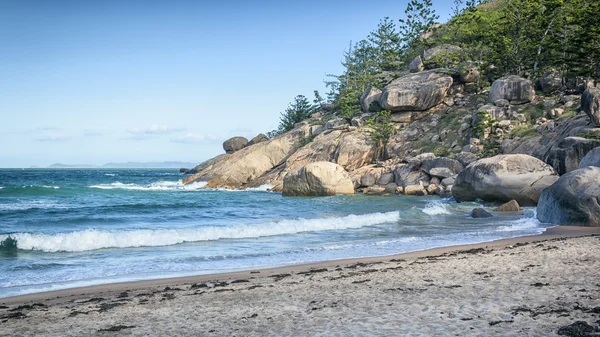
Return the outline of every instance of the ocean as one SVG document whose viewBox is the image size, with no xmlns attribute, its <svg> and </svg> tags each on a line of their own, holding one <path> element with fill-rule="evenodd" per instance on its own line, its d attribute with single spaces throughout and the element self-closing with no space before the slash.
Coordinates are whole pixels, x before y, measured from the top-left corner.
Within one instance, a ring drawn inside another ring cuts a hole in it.
<svg viewBox="0 0 600 337">
<path fill-rule="evenodd" d="M 184 186 L 176 169 L 0 169 L 0 297 L 106 283 L 193 275 L 348 258 L 388 255 L 437 247 L 480 242 L 542 233 L 548 226 L 535 220 L 535 208 L 526 208 L 518 214 L 496 214 L 492 219 L 471 219 L 467 214 L 480 203 L 457 203 L 450 198 L 393 196 L 389 197 L 358 195 L 309 198 L 289 198 L 267 191 L 268 186 L 245 190 L 205 189 L 202 182 Z"/>
</svg>

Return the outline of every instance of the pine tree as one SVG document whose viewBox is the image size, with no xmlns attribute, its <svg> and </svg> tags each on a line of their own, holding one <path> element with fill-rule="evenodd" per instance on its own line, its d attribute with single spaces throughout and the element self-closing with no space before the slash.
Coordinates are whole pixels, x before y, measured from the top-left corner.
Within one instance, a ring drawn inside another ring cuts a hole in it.
<svg viewBox="0 0 600 337">
<path fill-rule="evenodd" d="M 369 34 L 367 38 L 371 45 L 374 59 L 374 65 L 377 71 L 396 70 L 401 67 L 400 61 L 401 59 L 400 37 L 395 24 L 389 17 L 385 17 L 378 25 L 377 29 Z"/>
<path fill-rule="evenodd" d="M 426 45 L 428 41 L 423 41 L 419 38 L 435 25 L 439 17 L 435 12 L 431 0 L 410 0 L 405 11 L 405 18 L 399 20 L 400 24 L 399 29 L 401 37 L 401 43 L 405 53 L 405 60 L 408 60 L 421 45 Z"/>
<path fill-rule="evenodd" d="M 293 129 L 296 124 L 311 117 L 311 116 L 315 109 L 315 106 L 311 104 L 306 97 L 302 95 L 299 95 L 294 98 L 294 101 L 289 104 L 287 109 L 281 114 L 280 123 L 276 134 L 281 134 L 288 131 Z"/>
</svg>

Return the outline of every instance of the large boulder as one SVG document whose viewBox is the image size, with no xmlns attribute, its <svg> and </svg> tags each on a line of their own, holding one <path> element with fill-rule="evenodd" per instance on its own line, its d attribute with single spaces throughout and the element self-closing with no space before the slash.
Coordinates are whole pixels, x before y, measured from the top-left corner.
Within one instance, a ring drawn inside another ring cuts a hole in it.
<svg viewBox="0 0 600 337">
<path fill-rule="evenodd" d="M 470 216 L 473 218 L 489 218 L 494 216 L 485 210 L 486 209 L 480 208 L 475 208 L 470 212 Z"/>
<path fill-rule="evenodd" d="M 545 95 L 549 95 L 556 92 L 560 90 L 562 86 L 562 78 L 561 73 L 555 70 L 551 70 L 541 75 L 538 81 L 540 88 Z"/>
<path fill-rule="evenodd" d="M 464 83 L 475 83 L 479 79 L 480 73 L 479 69 L 475 63 L 473 62 L 465 62 L 460 65 L 460 81 Z"/>
<path fill-rule="evenodd" d="M 256 144 L 269 140 L 269 138 L 265 135 L 262 133 L 260 133 L 249 141 L 247 145 L 248 146 L 252 146 L 250 145 Z"/>
<path fill-rule="evenodd" d="M 379 105 L 379 98 L 382 91 L 376 88 L 372 87 L 363 93 L 360 99 L 360 102 L 363 112 L 367 113 L 370 112 L 376 112 L 382 109 Z"/>
<path fill-rule="evenodd" d="M 383 89 L 379 101 L 380 105 L 385 109 L 393 112 L 400 111 L 423 111 L 442 103 L 447 93 L 453 82 L 452 77 L 442 73 L 434 71 L 427 71 L 404 76 L 393 81 Z"/>
<path fill-rule="evenodd" d="M 461 172 L 464 168 L 462 164 L 456 160 L 444 157 L 437 157 L 439 158 L 434 158 L 422 160 L 421 169 L 422 170 L 430 175 L 442 178 L 446 178 L 451 177 Z"/>
<path fill-rule="evenodd" d="M 542 190 L 556 181 L 558 177 L 553 168 L 536 158 L 526 155 L 517 154 L 513 155 L 500 155 L 493 157 L 481 159 L 469 165 L 466 169 L 459 173 L 453 185 L 452 195 L 459 201 L 473 201 L 477 199 L 488 201 L 507 202 L 514 199 L 521 205 L 530 206 L 536 205 Z"/>
<path fill-rule="evenodd" d="M 498 212 L 518 212 L 521 210 L 519 205 L 517 201 L 516 200 L 513 200 L 501 205 L 493 210 L 493 211 Z"/>
<path fill-rule="evenodd" d="M 334 118 L 327 121 L 324 126 L 324 129 L 327 130 L 333 129 L 341 127 L 348 125 L 347 121 L 343 118 L 337 117 L 339 118 Z"/>
<path fill-rule="evenodd" d="M 445 68 L 458 66 L 462 57 L 463 51 L 459 46 L 445 44 L 425 50 L 423 54 L 423 62 L 426 69 Z"/>
<path fill-rule="evenodd" d="M 476 154 L 469 152 L 461 152 L 453 156 L 465 167 L 474 162 L 479 158 Z"/>
<path fill-rule="evenodd" d="M 579 164 L 579 168 L 585 168 L 583 167 L 593 166 L 600 167 L 600 147 L 597 147 L 586 154 L 581 160 Z"/>
<path fill-rule="evenodd" d="M 600 126 L 600 88 L 587 88 L 583 93 L 581 97 L 581 109 L 590 119 L 595 126 Z"/>
<path fill-rule="evenodd" d="M 490 101 L 494 102 L 500 99 L 506 99 L 512 104 L 522 104 L 531 102 L 535 97 L 535 90 L 530 80 L 514 75 L 510 75 L 501 78 L 493 82 L 490 93 Z"/>
<path fill-rule="evenodd" d="M 567 137 L 555 143 L 545 157 L 545 162 L 553 167 L 561 175 L 579 168 L 581 160 L 592 150 L 600 146 L 600 139 L 588 139 L 580 137 Z"/>
<path fill-rule="evenodd" d="M 558 225 L 589 226 L 597 227 L 600 226 L 600 168 L 596 167 L 586 167 L 586 168 L 575 170 L 564 175 L 553 185 L 543 191 L 538 203 L 537 212 L 537 217 L 541 222 L 550 223 Z"/>
<path fill-rule="evenodd" d="M 234 137 L 227 140 L 223 143 L 223 149 L 225 150 L 226 154 L 231 154 L 242 149 L 247 146 L 248 143 L 248 139 L 244 137 Z"/>
<path fill-rule="evenodd" d="M 350 177 L 343 167 L 334 163 L 328 162 L 315 162 L 307 165 L 293 172 L 288 173 L 284 178 L 282 194 L 285 196 L 327 196 L 341 194 L 354 194 L 354 185 Z"/>
<path fill-rule="evenodd" d="M 431 178 L 424 172 L 420 168 L 420 163 L 416 163 L 401 164 L 397 166 L 394 170 L 395 183 L 399 186 L 405 187 L 411 185 L 417 185 L 421 184 L 428 185 Z"/>
<path fill-rule="evenodd" d="M 422 72 L 424 69 L 424 65 L 421 56 L 417 56 L 412 60 L 408 66 L 408 70 L 412 73 Z"/>
</svg>

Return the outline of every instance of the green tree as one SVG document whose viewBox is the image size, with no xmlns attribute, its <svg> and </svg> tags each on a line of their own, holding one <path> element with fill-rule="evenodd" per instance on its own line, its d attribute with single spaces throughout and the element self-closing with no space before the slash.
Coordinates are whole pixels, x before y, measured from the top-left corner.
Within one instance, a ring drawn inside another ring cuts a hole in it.
<svg viewBox="0 0 600 337">
<path fill-rule="evenodd" d="M 405 61 L 407 61 L 417 54 L 420 46 L 427 46 L 427 41 L 420 39 L 421 35 L 425 33 L 433 27 L 439 18 L 434 9 L 431 0 L 410 0 L 405 11 L 405 18 L 399 20 L 400 24 L 399 29 L 402 47 L 405 52 Z"/>
<path fill-rule="evenodd" d="M 287 109 L 282 113 L 281 112 L 280 122 L 277 130 L 272 131 L 268 133 L 269 138 L 276 136 L 293 129 L 296 124 L 311 117 L 316 108 L 316 105 L 311 104 L 306 97 L 302 95 L 299 95 L 294 98 L 294 101 L 289 104 Z"/>
<path fill-rule="evenodd" d="M 394 124 L 391 120 L 391 112 L 386 110 L 378 111 L 374 117 L 367 120 L 366 123 L 371 129 L 371 138 L 377 145 L 376 160 L 384 160 L 388 159 L 387 147 L 390 137 L 394 135 L 395 131 Z"/>
<path fill-rule="evenodd" d="M 401 66 L 401 52 L 400 41 L 401 39 L 394 22 L 389 17 L 385 17 L 378 25 L 376 30 L 372 32 L 368 35 L 367 39 L 371 45 L 375 70 L 378 72 L 389 70 L 398 70 Z"/>
</svg>

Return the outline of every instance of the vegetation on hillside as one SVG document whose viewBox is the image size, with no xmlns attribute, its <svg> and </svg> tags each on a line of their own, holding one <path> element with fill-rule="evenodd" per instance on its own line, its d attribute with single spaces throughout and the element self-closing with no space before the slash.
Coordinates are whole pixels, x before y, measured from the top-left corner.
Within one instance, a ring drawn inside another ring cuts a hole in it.
<svg viewBox="0 0 600 337">
<path fill-rule="evenodd" d="M 435 12 L 430 0 L 410 0 L 403 17 L 396 22 L 388 17 L 383 18 L 374 31 L 370 32 L 366 38 L 350 45 L 343 55 L 344 73 L 337 75 L 329 75 L 326 84 L 329 89 L 327 101 L 337 107 L 336 114 L 349 120 L 361 112 L 359 100 L 363 92 L 372 86 L 382 89 L 390 79 L 400 76 L 409 63 L 426 49 L 443 44 L 451 44 L 462 48 L 462 55 L 456 55 L 455 63 L 445 60 L 443 66 L 452 66 L 463 60 L 473 60 L 483 73 L 481 87 L 502 76 L 512 74 L 534 79 L 551 69 L 556 70 L 565 82 L 579 76 L 589 80 L 600 81 L 600 0 L 454 0 L 452 7 L 452 17 L 444 24 L 438 24 L 439 17 Z M 280 127 L 274 134 L 286 131 L 303 117 L 315 112 L 325 100 L 319 97 L 313 104 L 299 104 L 298 97 L 282 115 Z"/>
</svg>

